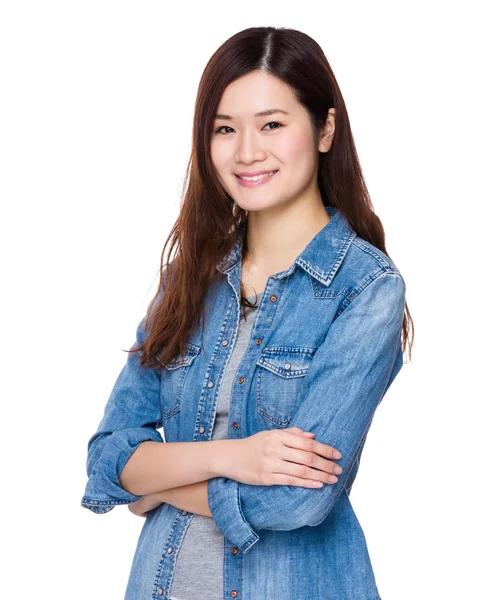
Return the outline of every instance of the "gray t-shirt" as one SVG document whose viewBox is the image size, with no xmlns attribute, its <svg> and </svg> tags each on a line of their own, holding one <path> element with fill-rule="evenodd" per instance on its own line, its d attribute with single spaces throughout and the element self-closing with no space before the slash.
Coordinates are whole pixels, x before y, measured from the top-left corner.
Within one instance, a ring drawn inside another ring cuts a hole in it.
<svg viewBox="0 0 491 600">
<path fill-rule="evenodd" d="M 217 527 L 213 518 L 197 514 L 192 514 L 191 518 L 178 554 L 175 571 L 171 587 L 170 600 L 194 600 L 199 597 L 207 600 L 223 600 L 223 566 L 224 536 Z M 238 367 L 249 345 L 251 333 L 257 310 L 263 294 L 262 291 L 257 297 L 257 307 L 241 307 L 241 313 L 236 341 L 226 369 L 220 390 L 215 421 L 211 440 L 228 439 L 228 421 L 231 392 Z M 254 302 L 256 295 L 247 297 L 249 301 Z M 248 319 L 244 321 L 244 312 Z"/>
</svg>

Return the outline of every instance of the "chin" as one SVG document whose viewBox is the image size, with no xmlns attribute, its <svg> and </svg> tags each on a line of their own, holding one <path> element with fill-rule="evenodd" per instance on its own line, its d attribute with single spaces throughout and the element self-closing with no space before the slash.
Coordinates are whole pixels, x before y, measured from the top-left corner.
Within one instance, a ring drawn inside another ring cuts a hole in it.
<svg viewBox="0 0 491 600">
<path fill-rule="evenodd" d="M 241 206 L 245 211 L 250 212 L 263 212 L 269 210 L 273 210 L 281 208 L 283 204 L 282 202 L 278 202 L 268 203 L 266 199 L 264 202 L 256 201 L 258 202 L 252 202 L 248 204 L 250 205 L 245 206 Z"/>
</svg>

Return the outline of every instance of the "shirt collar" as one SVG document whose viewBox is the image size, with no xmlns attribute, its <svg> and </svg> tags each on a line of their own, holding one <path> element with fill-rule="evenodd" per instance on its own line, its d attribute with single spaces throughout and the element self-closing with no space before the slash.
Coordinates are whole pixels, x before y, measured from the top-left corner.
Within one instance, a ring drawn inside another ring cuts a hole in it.
<svg viewBox="0 0 491 600">
<path fill-rule="evenodd" d="M 329 205 L 325 206 L 326 211 L 331 218 L 330 222 L 324 226 L 322 230 L 317 233 L 288 270 L 275 274 L 278 279 L 290 274 L 297 264 L 299 266 L 326 286 L 330 284 L 341 264 L 356 234 L 349 224 L 339 208 Z M 216 266 L 219 271 L 225 274 L 232 270 L 241 259 L 241 254 L 243 239 L 240 235 L 234 247 Z"/>
</svg>

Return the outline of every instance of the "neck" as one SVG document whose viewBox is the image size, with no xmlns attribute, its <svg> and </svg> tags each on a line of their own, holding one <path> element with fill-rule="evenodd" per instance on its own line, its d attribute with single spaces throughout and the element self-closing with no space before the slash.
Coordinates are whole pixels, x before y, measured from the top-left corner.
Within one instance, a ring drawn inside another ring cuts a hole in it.
<svg viewBox="0 0 491 600">
<path fill-rule="evenodd" d="M 250 272 L 276 273 L 287 269 L 315 236 L 320 231 L 329 223 L 330 219 L 319 197 L 319 202 L 302 205 L 298 202 L 287 208 L 264 211 L 248 212 L 247 252 L 243 267 Z"/>
</svg>

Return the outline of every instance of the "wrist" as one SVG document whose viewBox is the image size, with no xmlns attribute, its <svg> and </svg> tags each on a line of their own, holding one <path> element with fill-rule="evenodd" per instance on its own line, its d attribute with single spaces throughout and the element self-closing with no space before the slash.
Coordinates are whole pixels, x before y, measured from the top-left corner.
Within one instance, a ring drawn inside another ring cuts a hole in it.
<svg viewBox="0 0 491 600">
<path fill-rule="evenodd" d="M 214 440 L 211 445 L 211 451 L 210 462 L 212 473 L 212 477 L 225 477 L 229 478 L 232 477 L 233 449 L 240 440 L 222 439 L 224 440 Z"/>
</svg>

